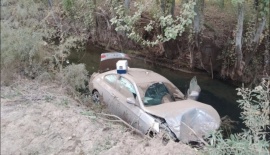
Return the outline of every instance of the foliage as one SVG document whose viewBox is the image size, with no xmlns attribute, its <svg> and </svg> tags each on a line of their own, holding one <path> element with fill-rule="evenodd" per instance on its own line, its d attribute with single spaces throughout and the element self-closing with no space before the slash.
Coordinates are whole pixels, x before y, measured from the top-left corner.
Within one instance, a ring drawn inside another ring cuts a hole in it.
<svg viewBox="0 0 270 155">
<path fill-rule="evenodd" d="M 73 14 L 73 11 L 75 11 L 73 7 L 74 7 L 74 1 L 72 0 L 62 0 L 63 7 L 65 11 L 66 11 L 70 14 Z"/>
<path fill-rule="evenodd" d="M 141 3 L 135 3 L 136 10 L 137 10 L 134 14 L 130 15 L 126 15 L 125 12 L 124 7 L 121 5 L 115 8 L 116 12 L 116 16 L 114 17 L 110 20 L 112 24 L 116 26 L 115 31 L 125 32 L 128 38 L 140 43 L 143 45 L 152 46 L 156 45 L 161 42 L 165 42 L 170 40 L 182 35 L 182 34 L 189 25 L 191 25 L 193 17 L 195 16 L 194 7 L 196 3 L 192 1 L 188 1 L 190 2 L 184 4 L 180 15 L 173 18 L 172 15 L 168 15 L 164 16 L 165 15 L 156 16 L 153 18 L 157 20 L 150 20 L 150 21 L 144 28 L 145 31 L 149 32 L 155 28 L 161 27 L 162 31 L 161 34 L 157 34 L 156 33 L 157 37 L 156 39 L 151 41 L 149 40 L 145 40 L 140 33 L 139 34 L 136 30 L 135 24 L 139 21 L 143 12 L 147 10 L 147 5 L 145 5 Z"/>
<path fill-rule="evenodd" d="M 227 68 L 233 67 L 236 61 L 235 45 L 235 40 L 231 40 L 233 39 L 226 41 L 228 42 L 226 46 L 228 48 L 224 48 L 221 53 L 219 57 L 218 58 L 218 59 L 223 60 L 223 64 L 222 64 L 224 68 L 229 69 Z"/>
<path fill-rule="evenodd" d="M 55 49 L 53 57 L 55 66 L 54 66 L 57 70 L 58 71 L 62 72 L 63 65 L 67 58 L 70 54 L 70 52 L 80 51 L 81 49 L 85 49 L 82 47 L 85 47 L 85 38 L 80 36 L 80 37 L 73 36 L 71 37 L 67 37 L 63 40 L 61 42 Z"/>
<path fill-rule="evenodd" d="M 235 80 L 240 80 L 243 82 L 250 82 L 255 81 L 257 73 L 262 74 L 258 72 L 263 65 L 267 66 L 267 62 L 260 63 L 262 59 L 265 59 L 261 53 L 263 50 L 263 41 L 269 34 L 265 36 L 265 32 L 268 32 L 267 27 L 265 23 L 266 16 L 270 14 L 266 11 L 266 5 L 269 11 L 269 0 L 248 1 L 238 0 L 231 0 L 230 2 L 232 7 L 236 9 L 244 9 L 244 18 L 243 29 L 238 31 L 232 30 L 232 36 L 227 36 L 227 44 L 223 44 L 224 47 L 219 57 L 223 60 L 222 68 L 221 72 L 222 76 L 227 76 Z M 238 25 L 235 25 L 235 29 L 237 30 L 242 23 L 243 22 L 239 22 Z M 236 33 L 239 32 L 243 31 L 244 32 L 241 34 Z M 240 12 L 236 12 L 236 15 L 240 13 Z M 240 46 L 242 48 L 239 50 Z"/>
<path fill-rule="evenodd" d="M 86 69 L 84 64 L 80 64 L 74 65 L 76 64 L 72 64 L 70 65 L 69 65 L 63 69 L 62 78 L 62 84 L 65 85 L 69 85 L 76 90 L 81 89 L 85 89 L 85 83 L 88 79 L 87 75 L 88 73 Z"/>
<path fill-rule="evenodd" d="M 173 15 L 174 8 L 175 6 L 174 7 L 175 3 L 175 0 L 156 0 L 156 4 L 157 2 L 158 6 L 159 4 L 162 10 L 162 14 L 165 15 L 169 15 L 169 14 Z"/>
<path fill-rule="evenodd" d="M 231 0 L 232 4 L 235 6 L 237 6 L 238 4 L 242 4 L 246 1 L 244 0 Z"/>
<path fill-rule="evenodd" d="M 254 143 L 258 142 L 263 134 L 264 134 L 264 129 L 265 131 L 267 125 L 270 125 L 269 119 L 269 115 L 270 93 L 270 81 L 266 80 L 264 80 L 260 85 L 251 90 L 247 88 L 240 88 L 236 89 L 238 90 L 237 96 L 238 95 L 242 96 L 243 99 L 236 101 L 238 102 L 240 107 L 245 111 L 241 113 L 242 119 L 243 119 L 245 124 L 250 130 L 254 137 Z"/>
<path fill-rule="evenodd" d="M 85 41 L 86 35 L 74 36 L 69 36 L 68 31 L 60 30 L 56 31 L 54 27 L 49 24 L 51 20 L 55 23 L 55 13 L 44 9 L 44 3 L 37 1 L 27 0 L 19 2 L 13 1 L 14 2 L 6 1 L 1 1 L 3 11 L 1 23 L 1 84 L 10 84 L 15 80 L 18 75 L 25 75 L 32 78 L 38 77 L 41 82 L 43 77 L 52 79 L 52 74 L 59 72 L 65 76 L 63 78 L 64 82 L 71 81 L 74 88 L 82 88 L 84 86 L 76 80 L 85 79 L 87 74 L 85 68 L 81 66 L 73 66 L 70 68 L 62 69 L 64 62 L 71 51 L 75 52 L 77 49 L 81 49 L 81 46 L 85 46 Z M 72 67 L 77 69 L 75 73 L 81 76 L 74 79 L 70 79 L 72 74 L 68 72 Z M 49 40 L 58 33 L 60 40 L 59 45 Z M 60 21 L 57 22 L 57 28 L 63 27 Z M 81 82 L 85 85 L 84 80 Z M 67 4 L 71 6 L 71 3 Z"/>
<path fill-rule="evenodd" d="M 94 16 L 94 12 L 96 7 L 95 0 L 76 0 L 78 1 L 70 0 L 62 0 L 62 5 L 64 10 L 68 15 L 68 17 L 70 17 L 72 22 L 76 23 L 80 23 L 80 25 L 77 25 L 81 28 L 80 29 L 89 29 L 94 27 L 94 21 L 95 17 Z"/>
<path fill-rule="evenodd" d="M 269 79 L 264 79 L 260 84 L 260 85 L 252 89 L 241 87 L 243 88 L 237 88 L 238 92 L 238 95 L 242 96 L 242 99 L 238 100 L 240 107 L 244 110 L 241 114 L 241 118 L 243 119 L 245 124 L 247 128 L 241 133 L 236 134 L 232 134 L 229 139 L 223 139 L 221 132 L 220 130 L 215 133 L 211 134 L 210 138 L 208 138 L 210 145 L 206 148 L 205 153 L 212 155 L 221 154 L 250 155 L 258 154 L 259 155 L 266 155 L 270 153 L 268 149 L 269 145 L 269 140 L 266 139 L 266 132 L 269 127 L 270 123 L 269 114 L 270 106 L 269 108 L 270 94 L 270 83 Z"/>
<path fill-rule="evenodd" d="M 36 76 L 45 69 L 43 63 L 49 54 L 49 51 L 46 51 L 44 47 L 45 42 L 43 40 L 44 37 L 48 37 L 52 31 L 47 28 L 44 24 L 44 18 L 46 14 L 38 10 L 42 7 L 42 3 L 30 3 L 33 1 L 28 0 L 21 2 L 15 2 L 1 1 L 2 8 L 1 21 L 1 79 L 1 83 L 8 84 L 15 78 L 14 74 L 19 72 L 31 77 L 35 77 Z"/>
<path fill-rule="evenodd" d="M 269 7 L 270 1 L 268 0 L 259 0 L 258 8 L 257 8 L 259 11 L 259 20 L 262 20 L 263 17 L 267 17 L 267 14 L 269 17 Z"/>
<path fill-rule="evenodd" d="M 118 31 L 122 31 L 126 33 L 128 37 L 138 42 L 140 42 L 141 38 L 135 31 L 135 23 L 139 20 L 144 9 L 145 9 L 143 5 L 138 3 L 135 3 L 136 10 L 137 10 L 132 16 L 126 15 L 125 14 L 125 10 L 123 6 L 124 5 L 121 5 L 117 7 L 114 8 L 116 12 L 116 16 L 110 20 L 112 24 L 116 26 L 115 30 Z"/>
</svg>

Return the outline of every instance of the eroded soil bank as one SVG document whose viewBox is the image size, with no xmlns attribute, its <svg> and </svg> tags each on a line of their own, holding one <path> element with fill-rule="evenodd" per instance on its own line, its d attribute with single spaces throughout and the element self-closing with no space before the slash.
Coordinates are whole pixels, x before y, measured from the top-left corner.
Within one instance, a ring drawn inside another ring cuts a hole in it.
<svg viewBox="0 0 270 155">
<path fill-rule="evenodd" d="M 119 123 L 113 123 L 95 115 L 95 112 L 88 107 L 80 104 L 71 97 L 66 95 L 65 89 L 58 84 L 50 82 L 45 83 L 41 83 L 37 80 L 33 81 L 31 80 L 21 79 L 9 87 L 1 86 L 1 154 L 5 155 L 12 154 L 82 154 L 119 154 L 123 155 L 128 154 L 175 154 L 192 155 L 197 154 L 197 151 L 184 144 L 171 142 L 164 146 L 159 138 L 149 139 L 135 134 L 128 128 Z"/>
</svg>

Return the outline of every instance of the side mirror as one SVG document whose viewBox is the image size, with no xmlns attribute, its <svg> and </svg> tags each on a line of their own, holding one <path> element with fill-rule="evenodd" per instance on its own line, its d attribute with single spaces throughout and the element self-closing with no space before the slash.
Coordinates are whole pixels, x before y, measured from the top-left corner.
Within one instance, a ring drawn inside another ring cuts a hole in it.
<svg viewBox="0 0 270 155">
<path fill-rule="evenodd" d="M 126 101 L 127 103 L 135 105 L 136 103 L 134 98 L 130 97 L 126 99 Z"/>
</svg>

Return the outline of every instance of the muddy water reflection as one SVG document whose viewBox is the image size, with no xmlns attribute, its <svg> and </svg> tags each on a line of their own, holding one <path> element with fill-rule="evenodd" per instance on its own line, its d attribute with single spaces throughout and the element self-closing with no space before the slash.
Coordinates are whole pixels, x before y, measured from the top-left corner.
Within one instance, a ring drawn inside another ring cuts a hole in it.
<svg viewBox="0 0 270 155">
<path fill-rule="evenodd" d="M 173 71 L 169 69 L 158 66 L 151 65 L 146 63 L 142 60 L 132 59 L 129 64 L 130 67 L 143 68 L 152 70 L 166 77 L 173 83 L 184 93 L 188 90 L 189 82 L 193 76 L 197 76 L 198 83 L 202 90 L 200 96 L 198 100 L 202 102 L 213 106 L 217 110 L 221 117 L 228 115 L 231 119 L 239 121 L 240 113 L 241 111 L 236 101 L 237 99 L 235 87 L 218 80 L 212 80 L 210 76 L 204 75 L 198 75 L 180 72 L 178 71 Z M 99 63 L 100 59 L 100 54 L 106 50 L 104 50 L 93 46 L 89 46 L 87 50 L 84 52 L 79 53 L 73 52 L 69 58 L 69 61 L 73 63 L 84 63 L 90 75 L 94 72 L 98 70 Z M 239 128 L 243 126 L 239 124 Z"/>
</svg>

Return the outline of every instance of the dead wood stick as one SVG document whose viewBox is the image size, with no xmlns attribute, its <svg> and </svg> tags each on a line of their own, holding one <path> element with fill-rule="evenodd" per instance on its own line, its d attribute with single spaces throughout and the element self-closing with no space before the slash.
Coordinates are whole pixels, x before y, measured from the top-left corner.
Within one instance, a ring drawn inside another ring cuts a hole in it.
<svg viewBox="0 0 270 155">
<path fill-rule="evenodd" d="M 112 117 L 118 120 L 110 120 L 105 118 L 101 118 L 107 121 L 114 122 L 119 122 L 124 124 L 133 130 L 137 133 L 144 137 L 145 136 L 142 132 L 137 129 L 133 127 L 129 124 L 119 117 L 115 115 L 113 115 L 102 113 L 96 113 L 97 115 L 101 115 L 109 117 Z"/>
<path fill-rule="evenodd" d="M 211 68 L 212 80 L 213 78 L 213 69 L 212 62 L 212 58 L 210 56 L 210 62 Z"/>
<path fill-rule="evenodd" d="M 182 123 L 192 131 L 197 138 L 207 146 L 209 146 L 209 144 L 207 142 L 197 135 L 195 131 L 186 124 L 184 122 L 180 122 Z"/>
</svg>

